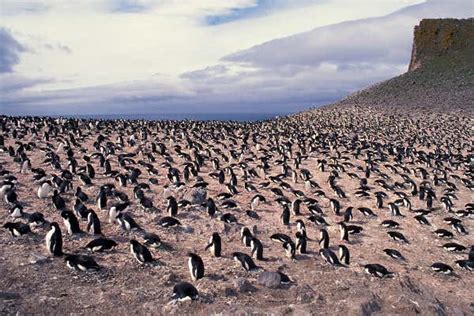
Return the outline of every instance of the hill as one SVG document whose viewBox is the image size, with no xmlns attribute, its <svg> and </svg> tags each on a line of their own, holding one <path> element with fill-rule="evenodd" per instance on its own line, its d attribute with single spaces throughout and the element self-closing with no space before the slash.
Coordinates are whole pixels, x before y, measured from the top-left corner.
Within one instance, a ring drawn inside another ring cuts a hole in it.
<svg viewBox="0 0 474 316">
<path fill-rule="evenodd" d="M 410 64 L 407 72 L 399 76 L 377 84 L 353 94 L 333 105 L 348 105 L 377 107 L 383 106 L 386 111 L 399 111 L 401 107 L 411 107 L 428 108 L 435 111 L 460 111 L 472 113 L 474 96 L 474 19 L 424 19 L 415 27 L 412 56 Z"/>
</svg>

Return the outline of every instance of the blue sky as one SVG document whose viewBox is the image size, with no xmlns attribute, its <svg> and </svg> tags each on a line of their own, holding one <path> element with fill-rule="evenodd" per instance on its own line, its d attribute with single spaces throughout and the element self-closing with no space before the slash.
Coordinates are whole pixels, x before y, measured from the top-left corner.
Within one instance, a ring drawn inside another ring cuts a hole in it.
<svg viewBox="0 0 474 316">
<path fill-rule="evenodd" d="M 337 100 L 361 88 L 404 72 L 409 61 L 413 28 L 423 17 L 468 17 L 474 11 L 471 0 L 246 0 L 84 0 L 80 1 L 58 0 L 0 0 L 0 114 L 58 114 L 234 112 L 290 112 Z"/>
</svg>

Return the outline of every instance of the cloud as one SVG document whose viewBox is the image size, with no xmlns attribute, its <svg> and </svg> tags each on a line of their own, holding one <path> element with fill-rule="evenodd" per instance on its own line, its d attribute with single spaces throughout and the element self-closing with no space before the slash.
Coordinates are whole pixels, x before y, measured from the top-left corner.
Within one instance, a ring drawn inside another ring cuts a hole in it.
<svg viewBox="0 0 474 316">
<path fill-rule="evenodd" d="M 9 73 L 13 71 L 13 67 L 20 62 L 20 55 L 25 49 L 11 34 L 9 30 L 0 27 L 0 73 Z"/>
<path fill-rule="evenodd" d="M 248 112 L 285 113 L 335 101 L 357 90 L 405 71 L 409 60 L 414 26 L 424 17 L 464 17 L 470 14 L 470 0 L 454 0 L 451 4 L 441 1 L 430 1 L 405 8 L 394 13 L 375 18 L 366 18 L 340 23 L 316 23 L 330 24 L 285 37 L 280 35 L 302 27 L 292 26 L 290 17 L 305 19 L 304 13 L 298 8 L 290 13 L 279 11 L 270 17 L 260 16 L 233 20 L 211 26 L 196 24 L 200 17 L 231 14 L 235 7 L 252 8 L 256 1 L 197 1 L 186 8 L 180 1 L 165 1 L 158 7 L 150 1 L 139 2 L 147 9 L 142 12 L 124 12 L 110 16 L 109 24 L 103 25 L 102 15 L 93 15 L 87 20 L 90 25 L 77 24 L 80 28 L 71 30 L 56 38 L 45 36 L 44 43 L 62 43 L 73 50 L 70 54 L 57 54 L 53 52 L 40 52 L 21 64 L 29 70 L 36 66 L 39 57 L 43 68 L 57 70 L 52 77 L 56 80 L 42 82 L 20 82 L 8 89 L 7 97 L 0 98 L 1 113 L 38 114 L 171 113 Z M 333 1 L 321 1 L 318 11 L 330 12 Z M 281 37 L 261 44 L 260 38 L 275 38 L 275 33 Z M 353 14 L 342 7 L 338 15 Z M 87 34 L 87 42 L 82 38 L 75 38 L 75 34 Z M 376 2 L 363 0 L 361 5 L 368 6 Z M 277 26 L 285 21 L 289 23 L 279 31 Z M 59 82 L 58 78 L 70 80 L 74 83 Z M 333 0 L 340 5 L 351 1 Z M 316 12 L 316 8 L 312 7 L 302 11 Z M 158 14 L 163 25 L 158 23 L 154 14 Z M 167 27 L 168 32 L 160 32 L 160 27 Z M 35 22 L 23 21 L 28 27 Z M 193 17 L 193 21 L 187 20 L 182 17 Z M 88 62 L 74 64 L 75 60 Z M 119 22 L 129 25 L 126 29 Z M 170 18 L 177 14 L 180 19 Z M 77 72 L 79 77 L 71 76 Z M 399 3 L 403 0 L 392 0 Z"/>
</svg>

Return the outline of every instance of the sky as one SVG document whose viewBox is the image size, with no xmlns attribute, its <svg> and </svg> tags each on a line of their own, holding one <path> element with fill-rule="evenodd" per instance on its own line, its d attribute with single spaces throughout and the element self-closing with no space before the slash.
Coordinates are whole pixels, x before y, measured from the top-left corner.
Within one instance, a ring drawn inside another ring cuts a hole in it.
<svg viewBox="0 0 474 316">
<path fill-rule="evenodd" d="M 0 0 L 0 114 L 43 115 L 78 114 L 165 113 L 288 113 L 336 101 L 362 88 L 405 72 L 410 58 L 413 28 L 423 18 L 451 17 L 466 18 L 474 14 L 473 1 L 467 0 L 179 0 Z"/>
</svg>

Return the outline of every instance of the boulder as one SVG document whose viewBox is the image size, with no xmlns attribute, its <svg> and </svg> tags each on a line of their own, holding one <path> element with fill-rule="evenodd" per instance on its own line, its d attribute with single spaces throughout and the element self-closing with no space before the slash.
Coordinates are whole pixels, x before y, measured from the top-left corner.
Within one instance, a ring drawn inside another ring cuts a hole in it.
<svg viewBox="0 0 474 316">
<path fill-rule="evenodd" d="M 207 199 L 207 190 L 203 188 L 194 188 L 184 193 L 184 199 L 189 200 L 192 204 L 197 205 L 204 203 Z"/>
<path fill-rule="evenodd" d="M 239 278 L 235 280 L 234 279 L 233 284 L 237 291 L 241 293 L 254 292 L 257 290 L 249 281 L 243 278 Z"/>
<path fill-rule="evenodd" d="M 281 281 L 281 277 L 279 273 L 275 272 L 272 272 L 267 271 L 263 272 L 259 275 L 257 280 L 258 284 L 262 285 L 269 288 L 276 288 L 280 286 Z"/>
</svg>

